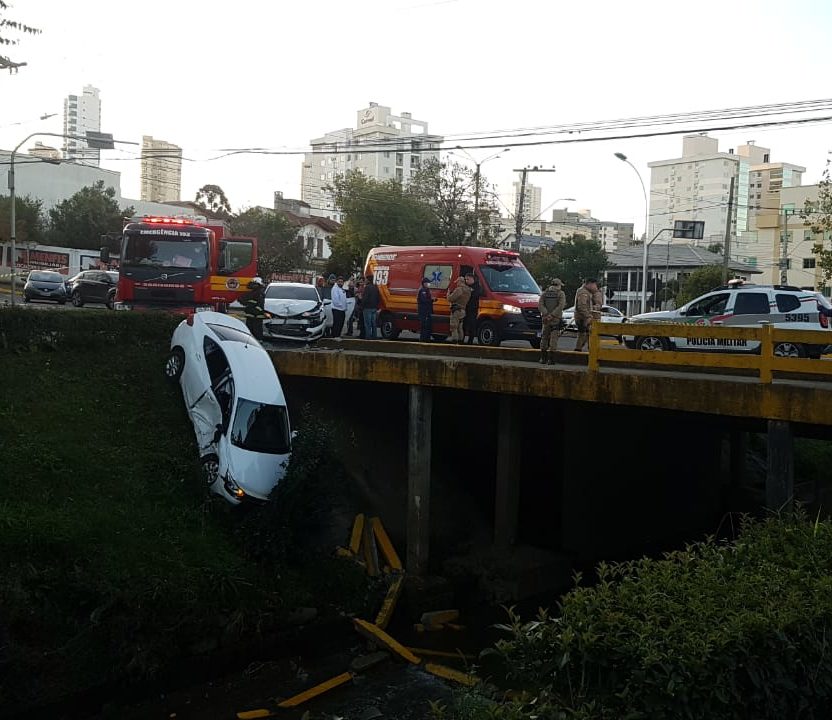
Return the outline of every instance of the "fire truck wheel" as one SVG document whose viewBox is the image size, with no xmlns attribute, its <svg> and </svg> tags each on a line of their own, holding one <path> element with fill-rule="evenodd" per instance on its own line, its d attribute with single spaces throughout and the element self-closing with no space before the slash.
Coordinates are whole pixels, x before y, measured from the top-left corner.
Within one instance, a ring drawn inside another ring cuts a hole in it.
<svg viewBox="0 0 832 720">
<path fill-rule="evenodd" d="M 166 361 L 164 368 L 165 375 L 168 380 L 172 382 L 177 382 L 183 372 L 185 361 L 184 351 L 180 347 L 176 347 L 171 350 Z"/>
</svg>

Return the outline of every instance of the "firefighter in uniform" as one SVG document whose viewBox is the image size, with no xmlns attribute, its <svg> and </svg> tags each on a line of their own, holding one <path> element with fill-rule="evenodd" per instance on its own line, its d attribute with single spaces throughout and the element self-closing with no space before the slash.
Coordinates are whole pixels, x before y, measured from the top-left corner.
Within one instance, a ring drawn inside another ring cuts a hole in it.
<svg viewBox="0 0 832 720">
<path fill-rule="evenodd" d="M 244 295 L 242 301 L 246 318 L 246 324 L 254 337 L 259 340 L 263 340 L 263 320 L 269 317 L 264 310 L 265 288 L 262 278 L 254 277 L 248 286 L 249 292 Z"/>
<path fill-rule="evenodd" d="M 466 308 L 472 293 L 472 289 L 465 281 L 464 277 L 458 277 L 456 286 L 452 291 L 448 293 L 447 298 L 450 305 L 450 342 L 463 343 L 464 339 L 464 332 L 463 325 L 466 314 Z"/>
<path fill-rule="evenodd" d="M 555 353 L 562 324 L 562 316 L 566 301 L 566 296 L 562 289 L 562 283 L 560 279 L 554 279 L 545 292 L 541 294 L 539 301 L 539 309 L 543 326 L 540 345 L 541 353 L 540 363 L 554 363 Z"/>
<path fill-rule="evenodd" d="M 577 351 L 583 351 L 588 342 L 590 329 L 594 311 L 594 295 L 598 290 L 597 280 L 593 279 L 587 279 L 581 287 L 576 291 L 575 301 L 574 320 L 578 331 L 575 349 Z"/>
</svg>

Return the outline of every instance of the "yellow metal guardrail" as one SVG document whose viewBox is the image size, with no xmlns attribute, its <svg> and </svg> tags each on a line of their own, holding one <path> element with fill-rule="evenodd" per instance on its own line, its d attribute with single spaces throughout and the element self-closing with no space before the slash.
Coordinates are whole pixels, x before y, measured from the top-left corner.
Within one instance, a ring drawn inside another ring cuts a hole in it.
<svg viewBox="0 0 832 720">
<path fill-rule="evenodd" d="M 825 330 L 800 330 L 775 327 L 771 324 L 762 324 L 758 327 L 733 327 L 662 323 L 631 323 L 621 324 L 593 322 L 590 335 L 588 367 L 591 372 L 598 371 L 602 362 L 702 368 L 747 369 L 758 371 L 760 382 L 771 383 L 774 371 L 824 375 L 832 379 L 832 361 L 775 356 L 774 349 L 777 343 L 786 342 L 802 345 L 824 346 L 832 343 L 832 332 Z M 603 347 L 600 336 L 611 334 L 639 337 L 732 339 L 760 342 L 759 350 L 743 352 L 722 351 L 718 352 L 678 351 L 656 351 Z"/>
</svg>

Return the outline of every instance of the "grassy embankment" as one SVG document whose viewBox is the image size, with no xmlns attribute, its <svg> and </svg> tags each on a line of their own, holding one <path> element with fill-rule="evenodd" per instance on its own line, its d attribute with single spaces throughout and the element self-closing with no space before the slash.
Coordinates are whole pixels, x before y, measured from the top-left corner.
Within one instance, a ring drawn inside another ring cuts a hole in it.
<svg viewBox="0 0 832 720">
<path fill-rule="evenodd" d="M 200 482 L 193 436 L 177 387 L 166 384 L 161 370 L 174 321 L 170 318 L 100 313 L 48 313 L 0 310 L 0 450 L 3 497 L 0 501 L 0 708 L 6 710 L 48 700 L 126 675 L 138 678 L 152 677 L 173 659 L 280 628 L 286 613 L 299 606 L 355 605 L 363 601 L 363 581 L 348 567 L 325 558 L 304 568 L 289 562 L 293 539 L 267 517 L 269 531 L 283 543 L 280 553 L 248 553 L 246 524 L 263 534 L 263 522 L 248 517 L 242 531 L 238 515 L 208 500 Z"/>
</svg>

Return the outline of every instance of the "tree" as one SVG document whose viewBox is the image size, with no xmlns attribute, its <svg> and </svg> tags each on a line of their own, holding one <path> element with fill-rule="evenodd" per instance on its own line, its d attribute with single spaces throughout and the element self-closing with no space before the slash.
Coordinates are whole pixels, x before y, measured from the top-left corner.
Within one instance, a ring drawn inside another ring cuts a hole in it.
<svg viewBox="0 0 832 720">
<path fill-rule="evenodd" d="M 394 180 L 380 181 L 366 177 L 362 172 L 352 171 L 344 175 L 338 176 L 329 190 L 334 193 L 336 206 L 344 213 L 344 222 L 330 243 L 334 254 L 352 269 L 361 267 L 370 249 L 384 244 L 401 245 L 425 245 L 438 244 L 435 215 L 427 205 L 415 197 L 405 192 L 400 184 Z"/>
<path fill-rule="evenodd" d="M 830 160 L 827 164 L 818 188 L 818 200 L 814 202 L 807 200 L 801 216 L 804 221 L 818 237 L 812 250 L 816 257 L 816 265 L 820 268 L 824 281 L 828 283 L 832 277 L 832 248 L 825 247 L 823 240 L 832 234 L 832 177 L 830 177 Z"/>
<path fill-rule="evenodd" d="M 51 244 L 67 247 L 97 250 L 102 246 L 101 236 L 111 233 L 121 233 L 124 219 L 133 215 L 134 209 L 130 207 L 120 209 L 115 197 L 115 189 L 105 186 L 103 181 L 99 180 L 94 185 L 85 187 L 66 200 L 49 210 L 50 226 L 49 235 Z M 112 245 L 109 249 L 117 251 Z"/>
<path fill-rule="evenodd" d="M 579 234 L 574 234 L 557 243 L 550 248 L 544 248 L 534 253 L 525 254 L 523 261 L 540 286 L 545 288 L 557 277 L 562 281 L 567 294 L 574 293 L 585 280 L 592 277 L 600 279 L 605 271 L 610 265 L 607 255 L 600 242 Z"/>
<path fill-rule="evenodd" d="M 231 215 L 231 208 L 227 197 L 221 187 L 217 185 L 206 184 L 197 191 L 195 198 L 195 203 L 208 213 L 216 217 L 227 218 Z"/>
<path fill-rule="evenodd" d="M 710 265 L 696 269 L 681 283 L 681 287 L 677 296 L 677 304 L 681 306 L 713 289 L 722 285 L 722 271 L 723 269 L 721 265 Z"/>
<path fill-rule="evenodd" d="M 18 45 L 19 39 L 13 36 L 20 33 L 34 35 L 42 32 L 38 29 L 16 20 L 9 18 L 6 13 L 9 6 L 4 0 L 0 0 L 0 46 L 7 46 Z M 24 62 L 16 62 L 4 55 L 0 55 L 0 69 L 8 68 L 10 73 L 17 72 L 18 68 L 27 64 Z"/>
<path fill-rule="evenodd" d="M 44 243 L 46 231 L 41 201 L 27 197 L 16 197 L 16 242 L 21 245 Z M 11 205 L 10 196 L 1 196 L 0 201 L 0 242 L 10 242 L 10 209 Z"/>
<path fill-rule="evenodd" d="M 274 273 L 286 272 L 302 268 L 306 262 L 306 258 L 301 240 L 297 236 L 296 229 L 291 226 L 285 216 L 268 209 L 254 207 L 246 210 L 231 218 L 231 228 L 234 236 L 255 236 L 258 240 L 258 272 L 261 277 L 268 278 Z"/>
<path fill-rule="evenodd" d="M 713 243 L 708 245 L 707 249 L 708 251 L 718 255 L 722 255 L 724 250 L 724 244 L 720 242 L 716 242 L 718 243 Z"/>
<path fill-rule="evenodd" d="M 407 194 L 428 206 L 434 215 L 438 244 L 449 245 L 477 244 L 477 229 L 481 238 L 485 237 L 485 244 L 490 244 L 490 214 L 492 210 L 487 183 L 481 174 L 478 178 L 476 172 L 458 163 L 442 163 L 434 159 L 424 164 L 413 176 L 407 190 Z M 479 183 L 479 217 L 475 214 L 477 185 Z"/>
</svg>

